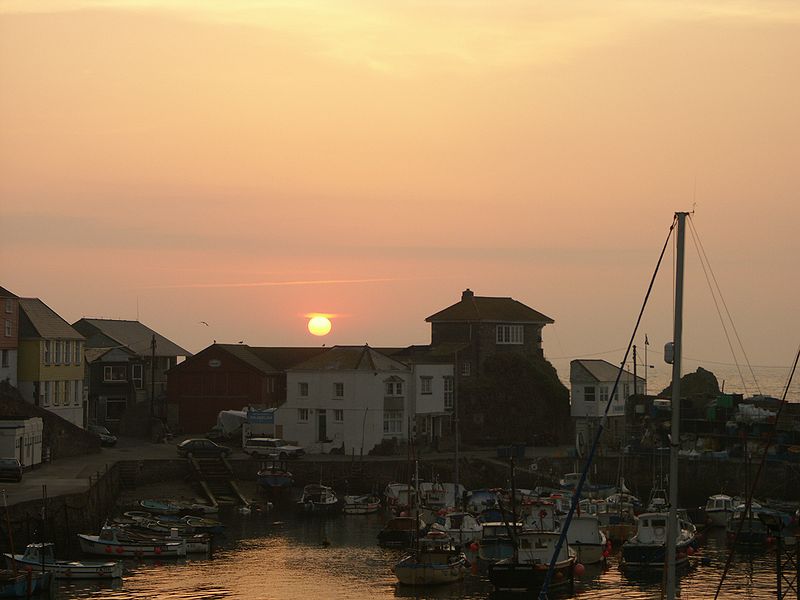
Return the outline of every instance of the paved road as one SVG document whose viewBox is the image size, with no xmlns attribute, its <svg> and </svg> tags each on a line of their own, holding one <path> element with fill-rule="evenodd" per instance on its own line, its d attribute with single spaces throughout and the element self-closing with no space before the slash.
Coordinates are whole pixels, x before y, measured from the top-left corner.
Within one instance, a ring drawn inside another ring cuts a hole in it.
<svg viewBox="0 0 800 600">
<path fill-rule="evenodd" d="M 125 460 L 140 460 L 173 459 L 177 458 L 175 444 L 178 440 L 168 443 L 156 444 L 133 438 L 121 438 L 115 448 L 102 448 L 99 453 L 62 459 L 38 467 L 25 473 L 22 482 L 0 482 L 0 489 L 5 491 L 9 505 L 42 498 L 42 486 L 46 484 L 48 497 L 86 491 L 90 486 L 90 478 L 105 471 L 118 461 Z M 526 449 L 526 458 L 547 456 L 566 456 L 567 447 L 542 448 L 536 447 Z M 461 451 L 462 458 L 492 458 L 497 456 L 495 449 Z M 353 457 L 340 455 L 310 455 L 304 459 L 322 462 L 350 461 Z M 454 458 L 454 452 L 424 452 L 418 457 L 425 460 L 445 460 Z M 368 461 L 403 461 L 407 458 L 403 456 L 373 456 L 363 457 Z M 232 454 L 232 459 L 250 459 L 243 452 L 237 451 Z"/>
</svg>

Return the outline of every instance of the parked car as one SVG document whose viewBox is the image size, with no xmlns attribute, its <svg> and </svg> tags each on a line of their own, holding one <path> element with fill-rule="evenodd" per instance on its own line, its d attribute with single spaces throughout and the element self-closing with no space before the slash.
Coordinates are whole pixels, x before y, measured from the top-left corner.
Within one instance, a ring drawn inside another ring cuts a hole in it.
<svg viewBox="0 0 800 600">
<path fill-rule="evenodd" d="M 247 439 L 243 445 L 243 451 L 255 458 L 274 458 L 283 460 L 291 458 L 298 458 L 304 455 L 305 451 L 303 447 L 288 444 L 285 440 L 278 438 L 272 438 L 252 437 Z"/>
<path fill-rule="evenodd" d="M 20 461 L 16 458 L 0 458 L 0 479 L 8 479 L 20 482 L 22 479 L 23 470 Z"/>
<path fill-rule="evenodd" d="M 178 444 L 177 449 L 178 456 L 183 457 L 191 456 L 216 457 L 226 457 L 230 455 L 231 451 L 229 447 L 219 445 L 212 441 L 204 438 L 188 439 Z"/>
<path fill-rule="evenodd" d="M 88 431 L 97 435 L 100 437 L 100 442 L 102 446 L 113 447 L 117 442 L 118 438 L 111 433 L 106 427 L 99 425 L 94 425 L 90 424 L 87 428 Z"/>
</svg>

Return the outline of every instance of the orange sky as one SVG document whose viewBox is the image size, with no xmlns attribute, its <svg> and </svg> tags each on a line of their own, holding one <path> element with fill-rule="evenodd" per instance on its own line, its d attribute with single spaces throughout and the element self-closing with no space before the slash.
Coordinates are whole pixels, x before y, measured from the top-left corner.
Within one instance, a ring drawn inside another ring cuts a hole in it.
<svg viewBox="0 0 800 600">
<path fill-rule="evenodd" d="M 409 344 L 429 341 L 425 317 L 457 300 L 466 286 L 480 295 L 511 295 L 557 320 L 545 330 L 545 347 L 564 377 L 567 359 L 624 347 L 673 212 L 697 207 L 694 220 L 752 363 L 788 366 L 798 343 L 798 206 L 800 6 L 795 2 L 679 2 L 386 1 L 6 0 L 0 7 L 0 148 L 1 284 L 21 295 L 39 296 L 70 321 L 86 315 L 136 318 L 140 319 L 195 352 L 215 339 L 265 345 L 320 343 L 306 332 L 304 314 L 317 312 L 341 315 L 326 343 Z M 688 267 L 687 355 L 725 363 L 732 360 L 704 279 L 696 265 Z M 656 349 L 670 338 L 671 269 L 666 269 L 644 324 Z M 617 363 L 620 353 L 602 356 Z"/>
</svg>

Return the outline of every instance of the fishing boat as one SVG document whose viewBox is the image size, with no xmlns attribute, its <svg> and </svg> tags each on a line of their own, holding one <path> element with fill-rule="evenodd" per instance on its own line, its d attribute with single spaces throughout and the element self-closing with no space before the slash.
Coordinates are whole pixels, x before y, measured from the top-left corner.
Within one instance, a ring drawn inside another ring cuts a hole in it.
<svg viewBox="0 0 800 600">
<path fill-rule="evenodd" d="M 550 589 L 571 585 L 573 580 L 573 569 L 576 562 L 575 551 L 567 544 L 561 545 L 559 553 L 554 556 L 560 534 L 553 532 L 523 531 L 517 535 L 517 542 L 514 556 L 489 565 L 488 572 L 489 579 L 498 592 L 538 592 L 544 583 L 551 559 L 554 559 L 554 575 L 549 584 Z"/>
<path fill-rule="evenodd" d="M 722 494 L 717 494 L 709 497 L 706 503 L 705 508 L 706 521 L 709 527 L 725 527 L 730 517 L 733 513 L 734 507 L 734 500 L 729 496 Z"/>
<path fill-rule="evenodd" d="M 663 568 L 666 563 L 668 541 L 667 536 L 667 527 L 668 515 L 663 512 L 639 514 L 637 533 L 622 545 L 622 566 L 632 568 L 654 567 Z M 686 519 L 678 514 L 678 531 L 675 542 L 675 565 L 685 564 L 697 545 L 696 538 L 696 528 Z"/>
<path fill-rule="evenodd" d="M 770 537 L 770 532 L 764 521 L 758 517 L 762 509 L 761 505 L 752 501 L 749 511 L 745 512 L 745 504 L 738 505 L 733 510 L 726 527 L 726 533 L 729 541 L 735 545 L 740 546 L 748 546 L 750 547 L 767 545 Z"/>
<path fill-rule="evenodd" d="M 511 523 L 499 521 L 484 523 L 481 537 L 479 542 L 478 557 L 478 562 L 479 568 L 484 569 L 490 565 L 513 556 L 514 552 L 514 536 L 523 530 L 524 524 L 519 521 L 515 527 Z"/>
<path fill-rule="evenodd" d="M 412 547 L 416 539 L 424 534 L 426 525 L 422 519 L 418 517 L 413 517 L 401 516 L 391 518 L 384 527 L 378 534 L 378 539 L 379 545 L 386 547 Z"/>
<path fill-rule="evenodd" d="M 589 515 L 582 515 L 573 517 L 566 539 L 569 546 L 575 550 L 577 559 L 582 564 L 593 564 L 603 562 L 610 552 L 610 543 L 600 527 L 600 523 L 597 517 Z"/>
<path fill-rule="evenodd" d="M 274 463 L 271 466 L 263 468 L 257 472 L 257 483 L 263 488 L 270 491 L 280 490 L 290 488 L 294 483 L 293 474 L 280 464 Z"/>
<path fill-rule="evenodd" d="M 24 554 L 4 554 L 8 563 L 16 563 L 17 567 L 23 569 L 44 570 L 53 574 L 56 579 L 114 579 L 121 578 L 123 574 L 123 567 L 121 562 L 112 561 L 102 562 L 73 561 L 59 560 L 55 559 L 54 544 L 50 543 L 33 543 L 27 545 Z"/>
<path fill-rule="evenodd" d="M 339 500 L 332 488 L 319 484 L 309 484 L 304 487 L 301 498 L 297 503 L 299 510 L 305 513 L 328 514 L 338 512 L 340 509 Z"/>
<path fill-rule="evenodd" d="M 481 538 L 483 527 L 474 516 L 466 512 L 451 512 L 437 515 L 431 526 L 432 530 L 443 532 L 457 545 L 464 546 Z"/>
<path fill-rule="evenodd" d="M 82 551 L 87 554 L 105 556 L 149 557 L 162 558 L 182 557 L 187 555 L 187 544 L 182 538 L 174 541 L 146 539 L 131 540 L 119 535 L 117 527 L 104 526 L 99 535 L 78 534 Z"/>
<path fill-rule="evenodd" d="M 417 547 L 394 566 L 394 572 L 401 584 L 414 586 L 419 585 L 442 585 L 462 580 L 467 570 L 467 560 L 464 554 L 457 549 L 450 538 L 444 532 L 433 531 L 423 538 L 419 539 Z"/>
<path fill-rule="evenodd" d="M 342 510 L 346 514 L 369 514 L 377 512 L 381 506 L 381 502 L 379 497 L 375 495 L 370 495 L 354 496 L 350 495 L 343 498 L 344 501 Z"/>
</svg>

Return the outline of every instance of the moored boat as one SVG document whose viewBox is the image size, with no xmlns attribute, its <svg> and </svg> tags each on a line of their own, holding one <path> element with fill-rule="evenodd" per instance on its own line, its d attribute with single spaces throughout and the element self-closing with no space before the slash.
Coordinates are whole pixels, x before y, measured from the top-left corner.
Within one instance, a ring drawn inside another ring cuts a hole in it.
<svg viewBox="0 0 800 600">
<path fill-rule="evenodd" d="M 479 539 L 482 535 L 483 527 L 474 516 L 465 512 L 452 512 L 441 514 L 436 516 L 435 520 L 431 526 L 431 529 L 443 532 L 449 536 L 455 544 L 463 546 Z"/>
<path fill-rule="evenodd" d="M 438 585 L 451 583 L 462 580 L 467 570 L 467 560 L 464 554 L 457 549 L 447 535 L 442 532 L 431 532 L 425 537 L 419 540 L 417 548 L 395 565 L 394 571 L 400 583 L 406 585 Z"/>
<path fill-rule="evenodd" d="M 488 578 L 498 592 L 538 592 L 544 583 L 560 534 L 553 532 L 522 531 L 517 537 L 517 548 L 514 556 L 490 565 L 488 571 Z M 576 562 L 575 552 L 567 544 L 563 544 L 559 554 L 555 558 L 554 575 L 549 585 L 551 589 L 571 584 L 573 580 L 573 569 Z"/>
<path fill-rule="evenodd" d="M 0 598 L 29 598 L 42 592 L 50 589 L 50 585 L 52 578 L 52 574 L 48 572 L 43 573 L 39 571 L 27 570 L 23 571 L 5 570 L 0 570 Z"/>
<path fill-rule="evenodd" d="M 285 468 L 278 464 L 273 464 L 258 471 L 257 476 L 257 483 L 263 488 L 270 491 L 289 488 L 294 484 L 293 474 Z"/>
<path fill-rule="evenodd" d="M 304 487 L 302 495 L 297 504 L 299 509 L 303 512 L 308 513 L 324 514 L 338 512 L 340 509 L 339 500 L 332 488 L 319 484 L 309 484 Z"/>
<path fill-rule="evenodd" d="M 608 556 L 610 544 L 605 535 L 601 530 L 599 521 L 596 516 L 587 515 L 573 516 L 566 538 L 567 542 L 575 551 L 578 562 L 585 564 L 593 564 L 601 562 Z"/>
<path fill-rule="evenodd" d="M 185 540 L 179 539 L 172 541 L 161 539 L 142 539 L 132 540 L 119 535 L 116 528 L 104 525 L 99 535 L 78 534 L 82 551 L 87 554 L 105 556 L 153 557 L 158 558 L 184 557 L 187 553 L 187 546 Z"/>
<path fill-rule="evenodd" d="M 734 504 L 733 498 L 723 494 L 717 494 L 709 497 L 706 503 L 705 510 L 706 519 L 708 527 L 725 527 L 731 515 L 733 514 Z"/>
<path fill-rule="evenodd" d="M 379 497 L 375 495 L 370 495 L 354 496 L 350 495 L 343 498 L 344 501 L 342 511 L 346 514 L 369 514 L 377 512 L 381 506 L 381 502 Z"/>
<path fill-rule="evenodd" d="M 14 554 L 4 553 L 8 563 L 16 563 L 18 568 L 31 568 L 35 570 L 43 569 L 47 572 L 51 572 L 56 579 L 112 579 L 121 578 L 123 574 L 123 567 L 121 562 L 111 561 L 103 562 L 55 560 L 54 547 L 53 543 L 32 543 L 27 546 L 24 554 Z"/>
<path fill-rule="evenodd" d="M 637 533 L 622 545 L 622 566 L 633 568 L 663 568 L 665 564 L 667 537 L 667 514 L 662 512 L 639 514 Z M 696 528 L 689 522 L 678 514 L 678 531 L 675 542 L 676 554 L 676 565 L 681 565 L 687 563 L 689 555 L 693 552 L 696 545 Z"/>
</svg>

